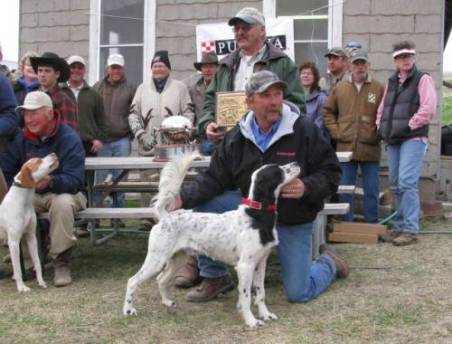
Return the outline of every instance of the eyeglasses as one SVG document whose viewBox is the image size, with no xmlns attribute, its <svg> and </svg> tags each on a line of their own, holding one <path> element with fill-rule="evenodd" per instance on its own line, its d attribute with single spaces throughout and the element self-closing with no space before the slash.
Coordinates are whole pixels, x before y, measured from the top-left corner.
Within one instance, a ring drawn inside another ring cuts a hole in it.
<svg viewBox="0 0 452 344">
<path fill-rule="evenodd" d="M 245 24 L 236 24 L 232 29 L 233 33 L 237 33 L 241 31 L 246 33 L 247 32 L 253 27 L 253 25 Z"/>
</svg>

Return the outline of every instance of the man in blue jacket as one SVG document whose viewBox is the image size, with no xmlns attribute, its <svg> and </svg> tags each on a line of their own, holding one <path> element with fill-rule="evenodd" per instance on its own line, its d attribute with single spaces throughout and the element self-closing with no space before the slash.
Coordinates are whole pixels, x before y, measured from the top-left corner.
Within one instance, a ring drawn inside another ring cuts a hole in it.
<svg viewBox="0 0 452 344">
<path fill-rule="evenodd" d="M 72 128 L 62 123 L 60 118 L 53 110 L 52 100 L 45 92 L 36 91 L 28 93 L 22 106 L 18 107 L 18 111 L 23 111 L 25 126 L 23 131 L 19 132 L 0 159 L 0 164 L 8 184 L 12 184 L 15 174 L 17 174 L 24 162 L 35 157 L 43 157 L 54 152 L 59 158 L 59 167 L 49 176 L 41 180 L 36 187 L 36 193 L 33 200 L 35 209 L 38 213 L 49 212 L 50 232 L 50 246 L 49 255 L 54 261 L 55 272 L 54 285 L 58 287 L 66 286 L 72 282 L 69 268 L 70 252 L 76 241 L 74 234 L 74 212 L 86 208 L 86 199 L 82 192 L 84 185 L 84 165 L 85 153 L 78 134 Z"/>
</svg>

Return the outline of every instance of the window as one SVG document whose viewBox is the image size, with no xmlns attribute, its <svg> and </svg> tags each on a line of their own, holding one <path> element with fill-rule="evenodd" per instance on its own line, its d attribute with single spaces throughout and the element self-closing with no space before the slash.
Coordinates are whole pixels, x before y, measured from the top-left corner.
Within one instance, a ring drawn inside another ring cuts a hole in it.
<svg viewBox="0 0 452 344">
<path fill-rule="evenodd" d="M 90 70 L 90 82 L 93 83 L 104 76 L 106 63 L 108 56 L 114 53 L 119 53 L 124 56 L 126 65 L 126 74 L 128 81 L 137 85 L 147 79 L 146 71 L 149 75 L 149 68 L 146 68 L 153 53 L 155 25 L 148 25 L 155 22 L 155 1 L 135 0 L 91 0 L 90 33 L 90 66 L 96 66 Z"/>
<path fill-rule="evenodd" d="M 331 46 L 341 45 L 341 41 L 342 29 L 341 24 L 342 16 L 342 0 L 301 0 L 297 1 L 289 0 L 264 0 L 264 14 L 267 16 L 279 17 L 286 16 L 293 18 L 294 22 L 294 39 L 295 63 L 299 65 L 304 62 L 309 61 L 315 62 L 318 67 L 321 74 L 326 70 L 326 62 L 324 55 Z M 336 22 L 332 21 L 336 18 L 341 18 Z"/>
</svg>

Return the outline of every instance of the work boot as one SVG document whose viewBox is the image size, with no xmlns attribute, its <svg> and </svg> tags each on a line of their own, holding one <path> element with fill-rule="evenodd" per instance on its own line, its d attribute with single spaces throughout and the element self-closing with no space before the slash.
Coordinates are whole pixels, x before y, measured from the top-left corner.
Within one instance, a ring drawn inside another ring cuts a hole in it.
<svg viewBox="0 0 452 344">
<path fill-rule="evenodd" d="M 189 288 L 194 286 L 198 284 L 201 280 L 199 275 L 198 262 L 196 257 L 191 256 L 187 256 L 186 260 L 183 266 L 176 272 L 175 277 L 175 283 L 176 287 L 183 288 Z"/>
<path fill-rule="evenodd" d="M 68 285 L 72 283 L 71 273 L 70 272 L 69 265 L 71 253 L 71 249 L 69 249 L 64 252 L 58 255 L 54 260 L 54 280 L 53 282 L 55 287 L 63 287 Z"/>
<path fill-rule="evenodd" d="M 186 300 L 190 302 L 206 302 L 214 299 L 220 295 L 226 293 L 234 288 L 234 284 L 229 274 L 221 277 L 212 279 L 204 278 L 199 286 L 195 289 L 186 294 Z"/>
<path fill-rule="evenodd" d="M 404 246 L 413 244 L 417 243 L 418 239 L 417 235 L 409 233 L 404 233 L 406 232 L 402 233 L 396 238 L 392 241 L 393 245 L 398 246 Z"/>
<path fill-rule="evenodd" d="M 400 231 L 388 230 L 385 234 L 381 234 L 380 233 L 379 238 L 382 242 L 389 243 L 393 242 L 401 233 Z"/>
<path fill-rule="evenodd" d="M 335 265 L 336 269 L 336 277 L 339 278 L 346 278 L 349 274 L 349 267 L 345 260 L 342 258 L 337 254 L 335 249 L 330 245 L 324 245 L 326 246 L 324 250 L 322 250 L 322 254 L 329 256 L 333 261 Z"/>
</svg>

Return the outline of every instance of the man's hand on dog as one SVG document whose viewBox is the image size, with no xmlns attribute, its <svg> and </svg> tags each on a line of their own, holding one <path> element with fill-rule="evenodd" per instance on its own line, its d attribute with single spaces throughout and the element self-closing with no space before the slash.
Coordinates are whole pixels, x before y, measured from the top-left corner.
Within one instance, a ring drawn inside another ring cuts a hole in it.
<svg viewBox="0 0 452 344">
<path fill-rule="evenodd" d="M 305 190 L 305 186 L 303 182 L 298 177 L 291 182 L 287 184 L 282 188 L 281 193 L 281 197 L 284 198 L 296 199 L 301 198 L 304 194 Z"/>
<path fill-rule="evenodd" d="M 169 210 L 170 211 L 178 210 L 178 209 L 182 208 L 182 200 L 180 194 L 178 194 L 175 199 L 174 203 L 172 205 Z"/>
</svg>

